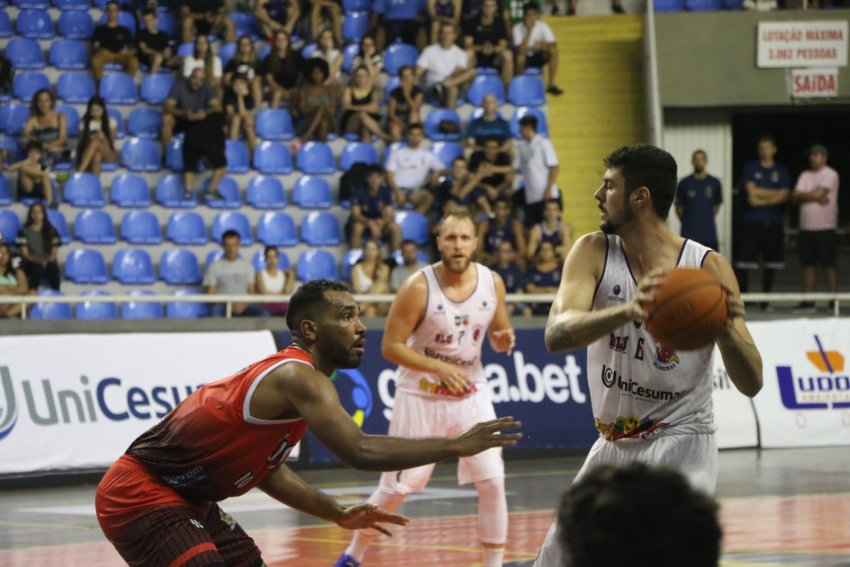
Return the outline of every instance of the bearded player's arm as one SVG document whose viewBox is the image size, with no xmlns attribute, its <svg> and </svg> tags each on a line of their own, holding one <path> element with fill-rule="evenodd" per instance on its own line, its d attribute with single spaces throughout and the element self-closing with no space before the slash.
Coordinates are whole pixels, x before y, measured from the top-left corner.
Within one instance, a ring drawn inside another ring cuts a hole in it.
<svg viewBox="0 0 850 567">
<path fill-rule="evenodd" d="M 506 290 L 504 282 L 499 274 L 492 271 L 496 293 L 496 307 L 493 320 L 491 322 L 488 331 L 491 347 L 495 352 L 507 353 L 509 356 L 515 346 L 515 334 L 508 315 L 506 303 Z"/>
</svg>

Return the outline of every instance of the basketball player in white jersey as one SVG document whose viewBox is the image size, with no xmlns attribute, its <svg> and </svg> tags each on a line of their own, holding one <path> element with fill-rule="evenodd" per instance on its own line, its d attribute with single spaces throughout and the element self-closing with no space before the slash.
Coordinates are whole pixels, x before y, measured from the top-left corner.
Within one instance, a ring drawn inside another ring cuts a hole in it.
<svg viewBox="0 0 850 567">
<path fill-rule="evenodd" d="M 488 337 L 494 351 L 510 354 L 515 344 L 515 337 L 505 307 L 505 286 L 500 276 L 472 259 L 477 243 L 474 223 L 467 214 L 451 213 L 441 220 L 437 241 L 442 260 L 415 273 L 401 287 L 389 311 L 382 344 L 382 354 L 388 360 L 399 365 L 393 413 L 389 429 L 392 435 L 408 437 L 446 436 L 463 431 L 476 422 L 496 418 L 481 360 L 482 343 Z M 504 467 L 500 450 L 489 450 L 472 457 L 460 457 L 458 469 L 459 484 L 473 483 L 479 495 L 478 529 L 484 552 L 484 567 L 501 567 L 507 537 L 508 517 L 504 485 Z M 379 487 L 368 500 L 392 512 L 402 503 L 406 496 L 424 490 L 435 467 L 429 466 L 382 474 Z M 336 567 L 357 567 L 378 533 L 372 529 L 356 532 L 350 545 L 336 563 Z"/>
<path fill-rule="evenodd" d="M 672 467 L 682 472 L 694 487 L 712 494 L 716 483 L 717 449 L 712 408 L 712 345 L 699 350 L 678 352 L 655 342 L 643 324 L 659 275 L 678 266 L 701 267 L 718 277 L 728 292 L 729 318 L 725 332 L 716 342 L 729 376 L 739 391 L 752 398 L 762 387 L 762 359 L 745 324 L 738 285 L 728 260 L 702 245 L 675 235 L 665 223 L 677 188 L 676 162 L 668 152 L 646 144 L 620 147 L 606 157 L 604 181 L 594 194 L 601 212 L 601 231 L 581 237 L 568 254 L 559 288 L 546 326 L 545 341 L 549 352 L 563 351 L 587 346 L 587 376 L 598 437 L 577 476 L 576 482 L 600 465 L 639 462 Z M 559 567 L 564 566 L 553 523 L 534 566 Z M 611 526 L 607 529 L 634 529 L 634 526 Z M 651 525 L 651 511 L 647 510 L 647 520 Z"/>
</svg>

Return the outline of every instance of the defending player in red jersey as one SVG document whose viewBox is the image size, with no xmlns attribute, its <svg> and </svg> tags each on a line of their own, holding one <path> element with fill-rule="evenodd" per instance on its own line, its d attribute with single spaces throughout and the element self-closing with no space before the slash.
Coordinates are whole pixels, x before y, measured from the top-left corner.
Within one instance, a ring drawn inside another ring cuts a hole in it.
<svg viewBox="0 0 850 567">
<path fill-rule="evenodd" d="M 318 279 L 302 286 L 292 298 L 286 318 L 294 344 L 224 379 L 206 385 L 195 391 L 158 424 L 135 440 L 125 454 L 109 469 L 98 487 L 96 497 L 97 516 L 104 533 L 129 565 L 149 567 L 263 567 L 260 550 L 238 524 L 218 507 L 217 502 L 257 487 L 288 506 L 337 523 L 348 529 L 373 528 L 388 533 L 381 523 L 403 524 L 408 520 L 369 504 L 345 508 L 334 499 L 312 488 L 282 463 L 308 426 L 344 463 L 365 470 L 400 470 L 454 457 L 472 455 L 490 448 L 515 445 L 522 434 L 501 434 L 520 425 L 510 417 L 481 423 L 453 438 L 407 439 L 363 434 L 340 404 L 332 383 L 327 379 L 336 369 L 358 367 L 364 351 L 366 330 L 359 318 L 359 307 L 344 285 Z"/>
</svg>

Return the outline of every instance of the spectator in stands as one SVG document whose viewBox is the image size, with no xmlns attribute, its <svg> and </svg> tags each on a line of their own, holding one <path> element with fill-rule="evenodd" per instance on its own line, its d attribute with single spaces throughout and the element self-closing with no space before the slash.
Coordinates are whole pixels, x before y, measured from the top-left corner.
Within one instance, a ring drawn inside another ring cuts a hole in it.
<svg viewBox="0 0 850 567">
<path fill-rule="evenodd" d="M 301 17 L 300 1 L 296 0 L 255 0 L 254 3 L 253 13 L 259 22 L 264 36 L 271 37 L 278 31 L 284 31 L 290 36 L 292 35 L 295 27 Z"/>
<path fill-rule="evenodd" d="M 164 106 L 162 142 L 167 145 L 174 132 L 186 132 L 182 147 L 185 199 L 191 199 L 195 175 L 199 170 L 199 161 L 206 158 L 212 169 L 212 177 L 208 191 L 208 199 L 224 199 L 218 191 L 219 182 L 224 175 L 227 163 L 225 152 L 225 139 L 221 104 L 212 85 L 206 81 L 204 67 L 198 67 L 193 70 L 188 80 L 178 80 L 171 89 Z"/>
<path fill-rule="evenodd" d="M 35 140 L 27 143 L 25 150 L 26 156 L 23 160 L 8 167 L 6 171 L 18 173 L 17 186 L 17 200 L 30 199 L 37 199 L 49 203 L 54 207 L 59 205 L 54 194 L 49 170 L 44 167 L 43 158 L 43 145 Z"/>
<path fill-rule="evenodd" d="M 459 29 L 461 17 L 462 0 L 427 0 L 427 8 L 430 21 L 430 32 L 429 41 L 433 44 L 439 42 L 439 34 L 442 24 L 447 23 L 454 24 Z"/>
<path fill-rule="evenodd" d="M 380 74 L 383 68 L 384 60 L 382 53 L 377 50 L 376 41 L 371 35 L 365 35 L 361 40 L 358 54 L 352 60 L 352 68 L 355 69 L 361 66 L 365 66 L 373 83 L 378 85 Z"/>
<path fill-rule="evenodd" d="M 502 19 L 509 38 L 511 38 L 513 26 L 518 23 L 522 22 L 523 18 L 523 9 L 527 0 L 501 0 Z"/>
<path fill-rule="evenodd" d="M 360 248 L 363 237 L 375 239 L 382 239 L 389 238 L 393 250 L 398 249 L 401 244 L 401 232 L 399 227 L 394 221 L 394 213 L 392 191 L 384 182 L 384 169 L 379 165 L 371 165 L 368 169 L 365 186 L 355 188 L 352 201 L 351 214 L 348 228 L 350 232 L 350 248 Z"/>
<path fill-rule="evenodd" d="M 240 77 L 245 80 L 250 92 L 252 101 L 252 107 L 258 109 L 262 104 L 262 78 L 261 63 L 255 51 L 251 38 L 247 36 L 241 36 L 237 42 L 237 51 L 227 64 L 224 70 L 223 81 L 226 88 L 232 87 L 235 78 Z"/>
<path fill-rule="evenodd" d="M 0 295 L 24 295 L 28 293 L 26 277 L 19 264 L 13 260 L 8 246 L 4 243 L 0 242 Z M 15 304 L 5 303 L 0 305 L 0 317 L 5 318 L 20 318 L 22 310 L 20 304 Z"/>
<path fill-rule="evenodd" d="M 722 203 L 722 188 L 720 180 L 708 174 L 705 169 L 708 161 L 706 151 L 697 149 L 692 155 L 693 173 L 680 181 L 675 195 L 675 211 L 681 223 L 681 236 L 698 242 L 713 249 L 718 251 L 718 240 L 715 219 Z"/>
<path fill-rule="evenodd" d="M 240 139 L 240 134 L 244 133 L 250 150 L 252 151 L 257 143 L 254 118 L 254 99 L 250 96 L 248 82 L 244 76 L 238 75 L 232 80 L 231 87 L 226 90 L 223 102 L 230 139 L 235 140 Z"/>
<path fill-rule="evenodd" d="M 500 151 L 509 152 L 512 147 L 512 142 L 509 122 L 502 117 L 498 111 L 499 103 L 496 95 L 486 95 L 483 100 L 483 114 L 469 122 L 466 134 L 467 146 L 475 150 L 483 150 L 484 143 L 487 138 L 494 138 L 498 141 Z"/>
<path fill-rule="evenodd" d="M 372 19 L 370 23 L 370 29 L 377 31 L 376 39 L 380 52 L 388 46 L 398 41 L 415 46 L 420 53 L 425 47 L 427 40 L 426 26 L 427 22 L 426 3 L 419 0 L 374 0 L 372 8 Z"/>
<path fill-rule="evenodd" d="M 379 243 L 373 239 L 365 241 L 363 252 L 363 257 L 352 269 L 351 276 L 352 288 L 355 294 L 372 295 L 388 294 L 389 268 L 381 256 L 381 249 Z M 380 316 L 385 315 L 388 309 L 388 305 L 383 303 L 362 303 L 362 315 L 366 317 Z"/>
<path fill-rule="evenodd" d="M 130 76 L 134 76 L 139 67 L 139 61 L 136 55 L 135 46 L 132 32 L 125 26 L 119 25 L 120 6 L 118 2 L 108 1 L 105 8 L 107 19 L 106 23 L 97 26 L 93 32 L 92 41 L 93 53 L 91 62 L 93 75 L 96 81 L 100 81 L 104 73 L 104 66 L 109 63 L 120 64 Z"/>
<path fill-rule="evenodd" d="M 481 18 L 470 24 L 470 31 L 464 35 L 464 47 L 470 54 L 471 67 L 480 68 L 496 69 L 504 82 L 508 84 L 513 76 L 513 55 L 510 49 L 508 33 L 499 13 L 497 0 L 484 0 Z"/>
<path fill-rule="evenodd" d="M 49 89 L 41 89 L 33 96 L 30 106 L 30 115 L 24 126 L 22 137 L 25 142 L 40 142 L 44 151 L 43 160 L 49 170 L 55 163 L 71 161 L 67 145 L 67 118 L 64 113 L 56 110 L 55 105 L 55 98 Z"/>
<path fill-rule="evenodd" d="M 721 552 L 722 530 L 718 517 L 718 505 L 713 498 L 693 488 L 682 474 L 674 470 L 634 462 L 623 466 L 604 465 L 580 476 L 562 497 L 558 510 L 558 538 L 566 567 L 593 567 L 615 565 L 652 565 L 656 567 L 717 567 Z M 639 530 L 611 530 L 612 522 L 625 526 L 634 526 L 646 521 L 647 510 L 652 510 L 654 531 L 664 535 L 664 540 L 648 537 Z"/>
<path fill-rule="evenodd" d="M 278 249 L 272 246 L 267 246 L 264 251 L 265 268 L 256 274 L 256 290 L 259 295 L 292 295 L 296 274 L 290 269 L 283 270 L 279 268 L 279 261 L 280 257 Z M 267 311 L 270 315 L 277 316 L 285 315 L 288 303 L 284 302 L 261 304 L 261 308 Z"/>
<path fill-rule="evenodd" d="M 323 60 L 327 63 L 329 76 L 326 80 L 327 83 L 338 89 L 343 59 L 342 52 L 338 49 L 335 42 L 333 33 L 326 29 L 319 34 L 317 42 L 317 49 L 310 54 L 310 58 L 315 58 Z"/>
<path fill-rule="evenodd" d="M 490 204 L 485 195 L 479 187 L 486 168 L 479 168 L 478 172 L 471 174 L 466 160 L 462 157 L 457 157 L 453 161 L 450 174 L 444 178 L 437 193 L 437 209 L 445 212 L 447 204 L 451 203 L 466 206 L 470 211 L 473 219 L 482 214 L 489 217 L 492 211 Z"/>
<path fill-rule="evenodd" d="M 12 82 L 14 73 L 11 63 L 4 53 L 0 55 L 0 94 L 7 95 L 11 95 L 13 86 Z"/>
<path fill-rule="evenodd" d="M 484 138 L 483 149 L 472 153 L 469 163 L 469 170 L 474 173 L 481 171 L 481 179 L 478 186 L 484 193 L 490 203 L 494 203 L 499 197 L 511 199 L 513 195 L 513 182 L 515 174 L 510 155 L 506 152 L 501 150 L 501 144 L 499 138 L 494 136 Z"/>
<path fill-rule="evenodd" d="M 336 89 L 327 83 L 328 75 L 328 65 L 323 59 L 309 59 L 305 66 L 305 74 L 309 80 L 299 87 L 297 93 L 297 111 L 298 115 L 297 126 L 299 135 L 303 141 L 315 140 L 326 141 L 329 134 L 333 131 L 336 118 Z"/>
<path fill-rule="evenodd" d="M 157 13 L 155 9 L 146 9 L 142 16 L 144 28 L 138 32 L 136 39 L 137 53 L 141 63 L 148 66 L 150 73 L 157 73 L 163 65 L 171 66 L 174 58 L 171 45 L 172 39 L 164 32 L 159 30 Z"/>
<path fill-rule="evenodd" d="M 535 2 L 527 2 L 523 8 L 523 17 L 522 21 L 514 25 L 512 32 L 513 43 L 516 54 L 516 71 L 518 75 L 523 74 L 527 67 L 542 68 L 547 66 L 547 92 L 554 95 L 560 95 L 564 92 L 556 83 L 558 64 L 558 52 L 555 37 L 550 27 L 540 19 L 540 6 Z"/>
<path fill-rule="evenodd" d="M 389 287 L 391 292 L 394 293 L 398 291 L 403 283 L 411 276 L 428 265 L 419 259 L 419 246 L 412 240 L 404 240 L 401 245 L 401 251 L 402 263 L 392 268 L 390 276 Z"/>
<path fill-rule="evenodd" d="M 439 42 L 428 46 L 421 54 L 417 62 L 417 81 L 424 78 L 425 95 L 428 100 L 438 101 L 441 105 L 451 109 L 456 108 L 457 99 L 464 94 L 467 87 L 475 75 L 475 68 L 470 65 L 467 53 L 456 44 L 457 36 L 457 30 L 455 25 L 451 23 L 445 23 L 441 26 Z"/>
<path fill-rule="evenodd" d="M 192 54 L 184 57 L 182 65 L 182 76 L 187 79 L 191 76 L 194 70 L 200 68 L 204 70 L 206 79 L 217 89 L 221 86 L 221 82 L 223 74 L 221 60 L 212 50 L 207 35 L 198 35 L 194 41 Z"/>
<path fill-rule="evenodd" d="M 197 36 L 208 36 L 212 34 L 222 37 L 225 43 L 233 43 L 235 39 L 235 27 L 233 22 L 227 15 L 224 0 L 185 0 L 180 7 L 181 28 L 182 42 L 186 43 L 190 42 Z"/>
<path fill-rule="evenodd" d="M 60 287 L 61 275 L 57 259 L 60 242 L 59 234 L 49 221 L 43 203 L 34 203 L 29 208 L 24 226 L 19 231 L 16 242 L 23 259 L 22 266 L 26 276 L 28 288 L 32 290 L 38 289 L 42 282 L 46 282 L 51 289 L 59 291 Z"/>
<path fill-rule="evenodd" d="M 336 44 L 343 44 L 342 29 L 342 8 L 339 2 L 332 0 L 308 0 L 311 7 L 310 24 L 311 37 L 318 42 L 325 30 L 331 32 L 332 38 L 336 40 Z"/>
<path fill-rule="evenodd" d="M 531 268 L 527 271 L 526 286 L 526 292 L 531 294 L 548 293 L 555 294 L 560 286 L 561 272 L 561 266 L 557 258 L 554 245 L 549 241 L 542 241 L 539 246 Z M 550 302 L 537 303 L 531 308 L 534 315 L 548 315 L 550 308 Z"/>
<path fill-rule="evenodd" d="M 525 283 L 525 272 L 516 261 L 516 252 L 510 240 L 504 240 L 497 246 L 496 261 L 488 267 L 490 268 L 501 276 L 505 285 L 506 293 L 511 294 L 520 294 L 524 293 Z M 524 316 L 531 316 L 531 309 L 528 305 L 512 303 L 505 303 L 509 315 L 518 314 Z"/>
<path fill-rule="evenodd" d="M 815 290 L 816 276 L 815 268 L 818 264 L 823 268 L 828 292 L 835 293 L 838 289 L 836 262 L 839 176 L 837 172 L 827 164 L 828 150 L 824 145 L 816 144 L 809 150 L 809 160 L 810 168 L 799 175 L 793 194 L 793 200 L 800 205 L 800 214 L 798 243 L 802 268 L 803 284 L 803 292 L 810 293 Z M 803 302 L 796 307 L 797 311 L 813 311 L 815 306 L 813 302 Z"/>
<path fill-rule="evenodd" d="M 255 282 L 256 278 L 254 270 L 250 262 L 240 257 L 241 238 L 238 232 L 234 230 L 226 230 L 222 236 L 221 244 L 224 251 L 223 256 L 211 264 L 207 270 L 203 282 L 206 294 L 215 295 L 243 295 L 256 293 Z M 268 316 L 267 312 L 254 304 L 241 302 L 232 304 L 232 315 L 237 316 Z M 226 312 L 226 304 L 213 304 L 211 310 L 211 316 L 224 316 Z"/>
<path fill-rule="evenodd" d="M 80 122 L 80 132 L 77 151 L 77 172 L 84 172 L 88 171 L 99 176 L 103 163 L 115 162 L 117 158 L 117 153 L 114 142 L 117 125 L 115 119 L 108 114 L 105 101 L 100 96 L 93 96 L 88 102 L 86 111 Z"/>
<path fill-rule="evenodd" d="M 478 245 L 478 256 L 484 264 L 489 265 L 495 262 L 498 248 L 501 242 L 507 241 L 511 243 L 513 249 L 517 251 L 527 249 L 523 226 L 512 214 L 511 202 L 504 198 L 498 198 L 493 206 L 493 217 L 479 222 L 477 227 Z M 524 257 L 520 256 L 515 259 L 524 269 L 525 263 Z"/>
<path fill-rule="evenodd" d="M 524 196 L 525 225 L 529 228 L 543 220 L 543 211 L 546 200 L 551 199 L 560 199 L 560 194 L 557 185 L 557 178 L 559 170 L 559 162 L 551 141 L 537 134 L 537 118 L 532 115 L 524 115 L 519 122 L 522 139 L 517 143 L 517 155 L 514 161 L 514 166 L 523 175 L 525 187 Z"/>
<path fill-rule="evenodd" d="M 438 180 L 445 172 L 445 165 L 432 153 L 420 146 L 425 136 L 422 126 L 418 124 L 412 124 L 407 127 L 407 147 L 399 147 L 392 151 L 386 165 L 387 171 L 387 181 L 393 191 L 397 205 L 402 206 L 409 202 L 419 213 L 425 214 L 429 211 L 434 200 L 430 187 L 436 185 Z"/>
<path fill-rule="evenodd" d="M 301 76 L 303 61 L 299 51 L 292 48 L 289 34 L 285 31 L 281 30 L 274 33 L 272 49 L 263 62 L 263 69 L 266 80 L 272 92 L 271 103 L 271 108 L 278 108 L 282 101 L 289 102 L 295 94 Z"/>
<path fill-rule="evenodd" d="M 420 110 L 424 101 L 424 93 L 416 84 L 415 73 L 413 68 L 409 66 L 402 66 L 399 72 L 400 85 L 391 91 L 388 98 L 388 121 L 390 137 L 394 141 L 400 141 L 404 132 L 409 125 L 421 123 Z"/>
<path fill-rule="evenodd" d="M 365 142 L 370 142 L 373 135 L 386 141 L 390 141 L 390 136 L 383 132 L 380 124 L 381 116 L 379 110 L 379 104 L 380 96 L 366 66 L 361 66 L 354 69 L 352 81 L 343 91 L 341 124 L 343 133 L 358 135 Z"/>
<path fill-rule="evenodd" d="M 553 199 L 545 202 L 542 222 L 534 225 L 529 232 L 528 245 L 526 256 L 529 261 L 533 260 L 543 242 L 549 242 L 553 245 L 557 262 L 563 263 L 572 244 L 572 226 L 562 221 L 562 209 L 560 201 Z"/>
</svg>

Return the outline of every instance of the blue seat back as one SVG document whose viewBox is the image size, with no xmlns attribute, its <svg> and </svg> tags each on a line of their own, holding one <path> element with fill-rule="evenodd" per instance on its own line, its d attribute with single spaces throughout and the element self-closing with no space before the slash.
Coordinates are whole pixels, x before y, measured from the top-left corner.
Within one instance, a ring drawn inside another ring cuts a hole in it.
<svg viewBox="0 0 850 567">
<path fill-rule="evenodd" d="M 144 77 L 141 86 L 141 98 L 150 105 L 160 105 L 164 103 L 169 93 L 175 82 L 175 78 L 170 74 L 150 74 Z"/>
<path fill-rule="evenodd" d="M 520 75 L 511 79 L 508 88 L 508 100 L 516 106 L 541 106 L 545 104 L 545 91 L 543 81 L 539 76 L 524 75 Z"/>
<path fill-rule="evenodd" d="M 87 68 L 90 58 L 85 45 L 82 41 L 73 39 L 60 39 L 53 42 L 49 50 L 49 60 L 51 65 L 59 69 L 68 70 L 81 70 Z"/>
<path fill-rule="evenodd" d="M 521 107 L 516 109 L 510 120 L 510 130 L 513 137 L 517 139 L 521 138 L 519 123 L 519 120 L 524 116 L 528 114 L 534 115 L 537 119 L 537 133 L 543 136 L 549 136 L 549 131 L 546 116 L 541 109 L 533 107 Z"/>
<path fill-rule="evenodd" d="M 329 208 L 333 203 L 333 199 L 330 187 L 327 181 L 320 177 L 306 175 L 299 178 L 296 182 L 293 188 L 293 203 L 297 205 L 301 208 Z"/>
<path fill-rule="evenodd" d="M 154 283 L 155 279 L 152 262 L 150 256 L 145 250 L 133 248 L 121 249 L 117 251 L 113 259 L 113 278 L 124 284 L 149 284 Z"/>
<path fill-rule="evenodd" d="M 203 217 L 197 213 L 192 211 L 176 212 L 170 216 L 166 226 L 166 235 L 168 240 L 177 244 L 190 245 L 205 245 L 209 240 L 204 223 Z"/>
<path fill-rule="evenodd" d="M 29 105 L 21 104 L 11 104 L 0 109 L 2 116 L 2 121 L 4 124 L 3 131 L 8 135 L 16 137 L 20 136 L 27 121 L 30 115 Z"/>
<path fill-rule="evenodd" d="M 406 44 L 392 44 L 386 50 L 384 56 L 384 70 L 388 75 L 397 76 L 402 66 L 410 66 L 415 68 L 419 55 L 418 51 L 414 46 Z"/>
<path fill-rule="evenodd" d="M 191 208 L 197 206 L 197 200 L 193 194 L 189 199 L 184 199 L 184 185 L 182 175 L 176 174 L 167 174 L 159 177 L 157 182 L 155 200 L 159 203 L 166 207 L 173 208 Z"/>
<path fill-rule="evenodd" d="M 57 320 L 72 319 L 72 311 L 69 303 L 40 303 L 35 305 L 30 313 L 30 318 L 38 320 L 46 319 Z M 39 290 L 38 295 L 44 297 L 62 297 L 65 295 L 59 291 L 51 290 Z"/>
<path fill-rule="evenodd" d="M 295 223 L 291 216 L 285 213 L 279 212 L 270 212 L 262 215 L 257 224 L 257 237 L 260 242 L 267 246 L 294 246 L 298 244 L 298 237 Z"/>
<path fill-rule="evenodd" d="M 0 206 L 4 206 L 11 205 L 14 201 L 14 196 L 13 194 L 7 178 L 4 176 L 0 176 Z"/>
<path fill-rule="evenodd" d="M 415 211 L 400 211 L 395 213 L 394 221 L 400 226 L 403 240 L 413 240 L 416 244 L 421 246 L 428 243 L 430 236 L 430 231 L 427 218 L 422 214 Z"/>
<path fill-rule="evenodd" d="M 240 208 L 242 204 L 240 191 L 237 183 L 232 177 L 223 177 L 220 181 L 218 192 L 226 198 L 213 200 L 207 199 L 206 203 L 208 207 L 220 209 L 235 209 Z M 209 190 L 210 179 L 206 179 L 203 185 L 203 189 L 205 193 Z"/>
<path fill-rule="evenodd" d="M 247 173 L 250 169 L 250 158 L 247 146 L 240 141 L 227 139 L 226 144 L 226 151 L 227 167 L 226 171 L 229 173 Z"/>
<path fill-rule="evenodd" d="M 69 10 L 61 12 L 58 21 L 58 31 L 60 35 L 68 39 L 90 40 L 94 30 L 94 23 L 87 10 Z"/>
<path fill-rule="evenodd" d="M 235 35 L 238 37 L 245 35 L 249 36 L 254 41 L 260 38 L 261 34 L 260 24 L 256 17 L 253 14 L 245 12 L 231 12 L 228 16 L 233 22 L 235 29 Z"/>
<path fill-rule="evenodd" d="M 63 213 L 57 209 L 47 208 L 47 217 L 49 222 L 57 232 L 63 245 L 70 243 L 71 237 L 66 219 Z"/>
<path fill-rule="evenodd" d="M 111 215 L 101 210 L 85 210 L 77 213 L 74 222 L 74 234 L 76 239 L 88 244 L 114 244 L 117 240 L 115 229 Z"/>
<path fill-rule="evenodd" d="M 29 9 L 23 9 L 19 12 L 16 23 L 17 33 L 26 38 L 43 39 L 52 39 L 55 35 L 53 22 L 47 10 L 43 9 L 27 8 Z"/>
<path fill-rule="evenodd" d="M 70 72 L 60 75 L 57 81 L 57 97 L 68 103 L 73 103 L 86 104 L 96 93 L 95 85 L 92 76 L 86 73 L 78 72 Z"/>
<path fill-rule="evenodd" d="M 11 21 L 8 14 L 5 10 L 0 10 L 0 38 L 8 38 L 13 36 L 14 32 Z"/>
<path fill-rule="evenodd" d="M 235 56 L 237 49 L 237 43 L 227 43 L 220 46 L 219 50 L 218 55 L 221 61 L 222 68 L 226 68 L 229 61 Z"/>
<path fill-rule="evenodd" d="M 343 50 L 343 56 L 342 71 L 347 74 L 351 75 L 353 72 L 353 59 L 358 56 L 360 50 L 359 43 L 353 43 L 346 46 Z"/>
<path fill-rule="evenodd" d="M 359 42 L 368 31 L 369 25 L 369 12 L 347 12 L 343 20 L 342 31 L 343 38 L 345 42 Z"/>
<path fill-rule="evenodd" d="M 105 201 L 99 177 L 90 173 L 73 173 L 64 184 L 64 197 L 72 205 L 76 207 L 102 207 L 105 203 Z"/>
<path fill-rule="evenodd" d="M 296 159 L 296 167 L 305 174 L 329 174 L 335 172 L 335 161 L 330 146 L 322 142 L 307 142 L 299 149 Z"/>
<path fill-rule="evenodd" d="M 378 159 L 377 152 L 372 144 L 360 142 L 353 142 L 346 145 L 343 149 L 340 155 L 340 169 L 344 171 L 348 171 L 354 163 L 378 164 Z"/>
<path fill-rule="evenodd" d="M 296 269 L 296 276 L 299 281 L 304 282 L 321 278 L 333 280 L 339 280 L 338 271 L 335 258 L 330 252 L 322 250 L 309 250 L 301 253 L 299 256 Z"/>
<path fill-rule="evenodd" d="M 132 171 L 159 171 L 161 168 L 161 158 L 157 143 L 152 140 L 141 138 L 132 138 L 125 141 L 121 149 L 121 161 L 124 166 Z"/>
<path fill-rule="evenodd" d="M 75 249 L 70 252 L 66 258 L 66 276 L 75 283 L 90 284 L 102 284 L 107 282 L 109 278 L 104 257 L 99 251 L 90 249 Z"/>
<path fill-rule="evenodd" d="M 45 66 L 44 56 L 37 40 L 29 38 L 23 38 L 17 37 L 9 41 L 6 47 L 6 56 L 15 70 L 25 69 L 43 69 Z"/>
<path fill-rule="evenodd" d="M 302 241 L 312 246 L 336 246 L 342 244 L 342 237 L 338 219 L 331 212 L 315 211 L 307 214 L 302 220 L 301 229 L 301 235 Z"/>
<path fill-rule="evenodd" d="M 110 302 L 106 303 L 85 301 L 76 305 L 76 319 L 87 320 L 91 320 L 114 319 L 118 318 L 118 313 L 117 304 Z M 102 297 L 111 296 L 111 294 L 103 290 L 86 290 L 81 295 L 89 297 Z"/>
<path fill-rule="evenodd" d="M 121 174 L 113 178 L 110 190 L 110 196 L 113 203 L 124 208 L 143 208 L 151 206 L 150 192 L 146 181 L 142 176 L 135 174 Z"/>
<path fill-rule="evenodd" d="M 129 105 L 135 105 L 138 101 L 138 96 L 134 80 L 128 74 L 119 72 L 104 75 L 100 82 L 99 93 L 105 100 L 108 104 Z"/>
<path fill-rule="evenodd" d="M 363 258 L 363 248 L 358 248 L 356 249 L 350 249 L 344 254 L 342 262 L 342 279 L 345 281 L 350 281 L 353 266 Z"/>
<path fill-rule="evenodd" d="M 181 249 L 172 249 L 164 252 L 160 259 L 160 277 L 167 283 L 173 285 L 196 285 L 201 283 L 202 278 L 196 255 L 192 251 Z"/>
<path fill-rule="evenodd" d="M 257 113 L 255 122 L 257 135 L 264 140 L 291 140 L 294 136 L 294 131 L 291 116 L 288 110 L 284 109 L 263 109 Z"/>
<path fill-rule="evenodd" d="M 161 304 L 157 302 L 139 302 L 131 301 L 122 304 L 121 311 L 121 317 L 124 319 L 157 319 L 163 317 L 163 308 Z M 146 290 L 133 290 L 126 295 L 137 297 L 155 295 L 154 291 Z"/>
<path fill-rule="evenodd" d="M 442 108 L 436 108 L 431 110 L 426 118 L 424 125 L 424 130 L 427 137 L 433 141 L 459 141 L 462 137 L 461 121 L 459 115 L 453 110 Z M 445 133 L 440 131 L 440 123 L 445 120 L 451 121 L 457 123 L 460 130 L 458 133 Z"/>
<path fill-rule="evenodd" d="M 469 89 L 467 96 L 468 101 L 475 106 L 481 107 L 483 104 L 484 97 L 488 95 L 495 95 L 500 105 L 505 103 L 505 92 L 504 85 L 500 77 L 486 75 L 476 77 Z"/>
<path fill-rule="evenodd" d="M 253 176 L 248 184 L 246 194 L 247 202 L 257 209 L 279 209 L 285 207 L 287 203 L 283 185 L 276 177 L 263 175 Z"/>
<path fill-rule="evenodd" d="M 293 169 L 290 151 L 287 146 L 279 142 L 265 141 L 255 147 L 254 154 L 254 167 L 259 171 L 266 174 L 286 174 L 291 173 Z"/>
<path fill-rule="evenodd" d="M 132 244 L 160 244 L 163 240 L 158 218 L 155 214 L 149 211 L 129 211 L 123 215 L 120 230 L 121 238 Z"/>
<path fill-rule="evenodd" d="M 243 213 L 235 211 L 228 211 L 217 214 L 214 218 L 212 226 L 212 237 L 214 241 L 221 242 L 222 234 L 227 230 L 235 230 L 240 234 L 242 246 L 249 246 L 253 244 L 253 238 L 250 223 L 248 219 Z"/>
<path fill-rule="evenodd" d="M 130 135 L 143 138 L 154 139 L 158 139 L 162 128 L 163 114 L 160 110 L 153 108 L 137 108 L 130 113 L 127 126 Z"/>
<path fill-rule="evenodd" d="M 70 137 L 77 137 L 79 134 L 79 123 L 80 119 L 79 112 L 72 106 L 62 103 L 56 103 L 56 111 L 64 114 L 66 118 L 67 135 Z"/>
<path fill-rule="evenodd" d="M 14 243 L 16 239 L 21 226 L 21 222 L 17 214 L 11 210 L 0 209 L 0 234 L 6 243 Z"/>
<path fill-rule="evenodd" d="M 440 141 L 432 144 L 429 150 L 436 155 L 446 168 L 450 168 L 454 160 L 459 157 L 463 157 L 463 146 L 458 142 L 450 142 Z"/>
<path fill-rule="evenodd" d="M 86 10 L 91 6 L 89 0 L 52 0 L 53 6 L 62 10 Z"/>
<path fill-rule="evenodd" d="M 43 89 L 50 89 L 50 82 L 47 76 L 41 72 L 32 71 L 28 72 L 22 72 L 15 75 L 13 82 L 13 95 L 17 98 L 27 102 L 31 100 L 35 93 Z"/>
<path fill-rule="evenodd" d="M 193 319 L 205 317 L 209 315 L 209 311 L 208 304 L 199 302 L 169 302 L 166 306 L 166 317 L 172 319 Z M 184 296 L 201 295 L 200 291 L 189 289 L 182 289 L 174 292 L 174 296 Z"/>
</svg>

